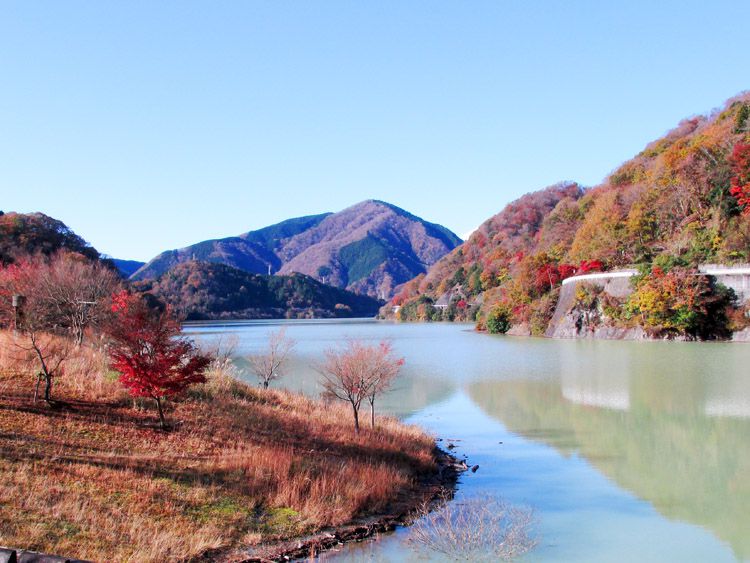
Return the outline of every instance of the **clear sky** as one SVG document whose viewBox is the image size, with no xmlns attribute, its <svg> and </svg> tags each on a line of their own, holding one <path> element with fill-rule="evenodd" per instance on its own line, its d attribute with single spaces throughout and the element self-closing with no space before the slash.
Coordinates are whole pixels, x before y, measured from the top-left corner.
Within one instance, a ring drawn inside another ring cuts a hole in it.
<svg viewBox="0 0 750 563">
<path fill-rule="evenodd" d="M 101 251 L 120 258 L 148 259 L 162 250 L 258 228 L 289 217 L 338 210 L 370 197 L 385 200 L 464 235 L 520 194 L 569 178 L 592 186 L 684 117 L 706 112 L 750 86 L 750 2 L 695 1 L 587 2 L 563 1 L 285 1 L 35 1 L 0 2 L 0 210 L 42 211 L 62 220 Z"/>
</svg>

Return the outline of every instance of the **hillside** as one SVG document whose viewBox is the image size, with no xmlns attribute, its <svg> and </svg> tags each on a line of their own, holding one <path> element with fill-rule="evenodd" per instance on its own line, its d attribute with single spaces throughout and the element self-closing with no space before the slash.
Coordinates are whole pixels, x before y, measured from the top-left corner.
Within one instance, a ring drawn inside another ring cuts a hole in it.
<svg viewBox="0 0 750 563">
<path fill-rule="evenodd" d="M 251 552 L 264 561 L 285 561 L 278 543 L 299 545 L 312 535 L 319 543 L 322 529 L 329 537 L 333 526 L 338 542 L 350 528 L 370 527 L 392 515 L 401 516 L 440 494 L 448 494 L 456 475 L 442 468 L 433 439 L 417 428 L 379 417 L 377 430 L 364 425 L 360 434 L 353 433 L 350 412 L 342 405 L 314 401 L 289 392 L 266 389 L 240 382 L 238 371 L 225 361 L 214 362 L 206 375 L 208 379 L 168 405 L 168 416 L 176 423 L 167 431 L 158 429 L 152 404 L 131 398 L 113 375 L 102 348 L 86 345 L 73 349 L 64 375 L 55 385 L 60 407 L 52 409 L 34 401 L 34 389 L 28 372 L 20 366 L 8 333 L 0 332 L 0 371 L 3 375 L 3 392 L 0 401 L 0 544 L 95 561 L 132 561 L 145 562 L 247 560 Z M 64 558 L 37 557 L 20 561 L 68 561 Z"/>
<path fill-rule="evenodd" d="M 380 201 L 368 200 L 338 212 L 291 219 L 275 225 L 233 237 L 205 241 L 180 249 L 163 252 L 133 274 L 132 280 L 144 280 L 159 277 L 177 264 L 195 260 L 225 264 L 255 274 L 277 273 L 281 274 L 302 273 L 327 284 L 379 298 L 390 297 L 395 287 L 421 273 L 460 243 L 460 239 L 446 228 L 425 221 L 395 206 Z"/>
<path fill-rule="evenodd" d="M 50 255 L 60 250 L 64 250 L 81 254 L 93 260 L 100 259 L 99 252 L 74 232 L 63 222 L 41 213 L 31 213 L 27 214 L 12 212 L 4 213 L 0 211 L 0 264 L 8 264 L 28 255 L 39 254 Z"/>
<path fill-rule="evenodd" d="M 710 299 L 730 305 L 731 297 L 718 295 L 718 288 L 691 283 L 700 263 L 742 263 L 750 260 L 750 93 L 728 101 L 724 107 L 707 116 L 691 117 L 615 170 L 602 184 L 586 190 L 574 183 L 562 183 L 522 197 L 485 222 L 467 241 L 435 264 L 427 273 L 405 284 L 383 313 L 390 316 L 395 306 L 401 319 L 477 320 L 481 328 L 489 322 L 493 331 L 543 334 L 554 309 L 561 280 L 577 273 L 635 267 L 643 273 L 634 279 L 635 297 L 628 302 L 604 304 L 592 294 L 587 307 L 598 307 L 603 316 L 616 322 L 643 324 L 654 331 L 683 332 L 695 329 L 696 316 L 707 315 L 712 306 Z"/>
<path fill-rule="evenodd" d="M 111 261 L 120 273 L 124 278 L 128 278 L 140 268 L 146 264 L 140 261 L 119 259 L 111 258 Z"/>
<path fill-rule="evenodd" d="M 155 280 L 144 280 L 133 284 L 137 290 L 151 294 L 160 301 L 170 305 L 181 315 L 191 320 L 242 318 L 247 319 L 256 318 L 363 317 L 376 315 L 380 303 L 373 298 L 326 285 L 307 276 L 299 274 L 272 276 L 249 273 L 223 264 L 193 261 L 179 264 Z"/>
</svg>

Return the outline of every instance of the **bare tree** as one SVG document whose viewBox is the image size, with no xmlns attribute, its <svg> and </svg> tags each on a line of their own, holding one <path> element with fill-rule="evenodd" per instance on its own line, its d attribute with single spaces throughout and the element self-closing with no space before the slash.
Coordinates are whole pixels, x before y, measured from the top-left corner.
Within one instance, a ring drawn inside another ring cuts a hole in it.
<svg viewBox="0 0 750 563">
<path fill-rule="evenodd" d="M 121 288 L 121 281 L 115 272 L 101 263 L 92 261 L 78 254 L 60 252 L 51 257 L 37 256 L 22 260 L 5 268 L 0 276 L 0 291 L 3 295 L 4 307 L 6 314 L 8 310 L 5 301 L 11 299 L 10 294 L 22 296 L 23 305 L 18 312 L 23 313 L 23 309 L 33 308 L 36 313 L 43 313 L 45 322 L 57 333 L 67 332 L 78 347 L 82 342 L 85 330 L 91 326 L 102 325 L 110 313 L 110 297 Z"/>
<path fill-rule="evenodd" d="M 412 525 L 406 541 L 415 549 L 426 549 L 456 561 L 482 561 L 513 560 L 532 550 L 537 544 L 537 540 L 531 533 L 535 521 L 532 509 L 512 505 L 499 498 L 474 497 L 463 501 L 451 501 L 444 499 L 436 510 L 430 511 L 430 506 L 425 506 L 418 518 Z"/>
<path fill-rule="evenodd" d="M 82 256 L 74 254 L 59 253 L 52 257 L 46 266 L 39 268 L 37 282 L 41 297 L 46 301 L 51 313 L 56 317 L 57 324 L 68 329 L 77 347 L 81 345 L 86 329 L 91 326 L 101 324 L 109 314 L 109 299 L 122 285 L 116 273 L 100 262 L 93 262 Z"/>
<path fill-rule="evenodd" d="M 70 354 L 70 342 L 66 339 L 54 336 L 54 335 L 26 328 L 25 335 L 27 344 L 17 343 L 18 347 L 31 353 L 38 362 L 40 369 L 38 373 L 34 396 L 34 403 L 38 398 L 40 382 L 44 381 L 44 399 L 49 406 L 53 404 L 51 393 L 53 379 L 63 374 L 63 364 Z"/>
<path fill-rule="evenodd" d="M 392 345 L 388 342 L 381 342 L 378 347 L 371 347 L 370 353 L 371 359 L 370 371 L 371 375 L 370 378 L 371 384 L 367 399 L 370 405 L 371 417 L 371 427 L 375 429 L 375 409 L 374 405 L 377 397 L 389 389 L 404 363 L 404 358 L 395 358 L 393 354 Z"/>
<path fill-rule="evenodd" d="M 0 270 L 0 308 L 6 321 L 12 317 L 16 333 L 13 340 L 16 347 L 24 352 L 25 358 L 38 366 L 37 382 L 34 399 L 36 402 L 40 381 L 45 381 L 44 398 L 52 406 L 51 392 L 53 379 L 62 373 L 62 365 L 69 354 L 69 341 L 60 334 L 60 327 L 56 310 L 51 308 L 39 280 L 40 273 L 44 267 L 44 262 L 40 259 L 18 263 Z"/>
<path fill-rule="evenodd" d="M 37 387 L 40 380 L 45 380 L 44 399 L 51 404 L 52 379 L 62 373 L 62 364 L 68 355 L 71 341 L 77 346 L 81 344 L 86 327 L 101 323 L 109 312 L 110 295 L 120 286 L 120 281 L 116 274 L 105 266 L 78 254 L 61 252 L 49 258 L 42 255 L 21 260 L 0 270 L 0 322 L 12 326 L 17 332 L 14 341 L 17 347 L 34 358 L 39 367 Z"/>
<path fill-rule="evenodd" d="M 360 432 L 359 413 L 363 401 L 367 399 L 371 403 L 372 423 L 374 428 L 374 400 L 390 383 L 397 373 L 403 363 L 403 359 L 393 357 L 391 345 L 383 341 L 378 345 L 368 345 L 358 341 L 349 341 L 342 350 L 327 350 L 325 354 L 326 358 L 324 362 L 318 369 L 322 376 L 322 383 L 326 397 L 348 402 L 352 409 L 355 433 Z"/>
<path fill-rule="evenodd" d="M 290 354 L 295 344 L 294 340 L 287 337 L 285 327 L 269 334 L 266 348 L 262 353 L 251 355 L 248 359 L 252 370 L 258 378 L 264 389 L 269 387 L 270 382 L 284 375 L 284 368 Z"/>
</svg>

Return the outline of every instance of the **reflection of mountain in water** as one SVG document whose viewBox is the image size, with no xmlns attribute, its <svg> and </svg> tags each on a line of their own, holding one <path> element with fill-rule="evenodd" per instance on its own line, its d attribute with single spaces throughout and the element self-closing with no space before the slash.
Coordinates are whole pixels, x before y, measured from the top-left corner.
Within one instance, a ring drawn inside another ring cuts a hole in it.
<svg viewBox="0 0 750 563">
<path fill-rule="evenodd" d="M 740 559 L 750 558 L 750 447 L 750 380 L 743 365 L 731 365 L 731 356 L 717 363 L 717 356 L 682 348 L 665 353 L 665 348 L 644 348 L 644 354 L 633 354 L 633 347 L 625 348 L 594 346 L 581 355 L 571 348 L 571 354 L 560 357 L 560 379 L 528 381 L 481 381 L 468 386 L 469 395 L 485 412 L 501 421 L 511 430 L 531 439 L 549 444 L 565 454 L 577 452 L 616 483 L 648 501 L 668 517 L 704 526 L 730 545 Z"/>
<path fill-rule="evenodd" d="M 455 388 L 455 384 L 443 379 L 428 377 L 405 369 L 394 382 L 392 388 L 376 402 L 376 412 L 401 417 L 406 417 L 430 405 L 438 403 L 448 398 Z M 322 389 L 320 382 L 321 375 L 313 368 L 320 358 L 293 356 L 290 360 L 283 380 L 270 384 L 274 387 L 281 387 L 300 392 L 312 397 L 320 396 Z M 241 371 L 241 378 L 254 386 L 258 381 L 252 373 L 246 357 L 236 357 L 233 362 Z"/>
</svg>

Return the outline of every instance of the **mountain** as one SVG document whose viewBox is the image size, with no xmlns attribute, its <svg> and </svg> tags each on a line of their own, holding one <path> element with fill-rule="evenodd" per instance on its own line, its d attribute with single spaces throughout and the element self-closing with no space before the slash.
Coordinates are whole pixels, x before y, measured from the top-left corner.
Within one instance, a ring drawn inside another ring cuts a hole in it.
<svg viewBox="0 0 750 563">
<path fill-rule="evenodd" d="M 243 318 L 291 318 L 352 317 L 375 316 L 381 303 L 370 297 L 329 286 L 304 275 L 296 273 L 282 276 L 253 274 L 219 263 L 191 261 L 176 265 L 158 278 L 134 282 L 134 288 L 141 292 L 151 294 L 160 301 L 170 305 L 180 314 L 191 320 Z"/>
<path fill-rule="evenodd" d="M 232 237 L 205 241 L 180 249 L 163 252 L 132 274 L 133 281 L 157 278 L 178 264 L 196 260 L 223 264 L 255 274 L 279 273 L 283 275 L 301 273 L 330 285 L 381 298 L 390 297 L 395 287 L 421 273 L 461 242 L 459 238 L 446 228 L 423 220 L 393 205 L 378 200 L 367 200 L 341 211 L 291 219 L 278 224 Z"/>
<path fill-rule="evenodd" d="M 177 264 L 193 261 L 203 261 L 225 264 L 252 273 L 267 274 L 270 268 L 271 273 L 277 272 L 281 265 L 279 257 L 273 251 L 278 242 L 294 236 L 319 224 L 328 214 L 323 214 L 291 219 L 256 231 L 252 231 L 238 236 L 204 241 L 179 249 L 162 252 L 139 269 L 131 276 L 134 281 L 159 277 Z"/>
<path fill-rule="evenodd" d="M 750 263 L 750 92 L 729 100 L 723 108 L 708 115 L 689 118 L 616 169 L 601 185 L 586 189 L 569 181 L 523 196 L 489 219 L 465 242 L 431 267 L 427 274 L 409 281 L 382 312 L 389 316 L 396 307 L 401 319 L 477 320 L 482 327 L 489 321 L 501 332 L 513 327 L 521 332 L 544 333 L 556 304 L 562 278 L 593 270 L 637 268 L 642 274 L 634 280 L 634 297 L 620 303 L 605 303 L 591 295 L 587 306 L 599 308 L 599 314 L 617 323 L 653 323 L 653 330 L 684 330 L 718 303 L 720 288 L 694 286 L 699 263 Z"/>
<path fill-rule="evenodd" d="M 92 260 L 98 260 L 100 256 L 99 252 L 62 222 L 42 213 L 30 213 L 26 214 L 13 212 L 4 213 L 0 210 L 0 265 L 11 263 L 20 258 L 34 254 L 50 255 L 60 250 L 65 250 L 78 253 Z"/>
<path fill-rule="evenodd" d="M 121 275 L 125 278 L 129 277 L 139 269 L 145 265 L 145 263 L 140 261 L 110 258 L 111 261 L 117 269 Z"/>
</svg>

